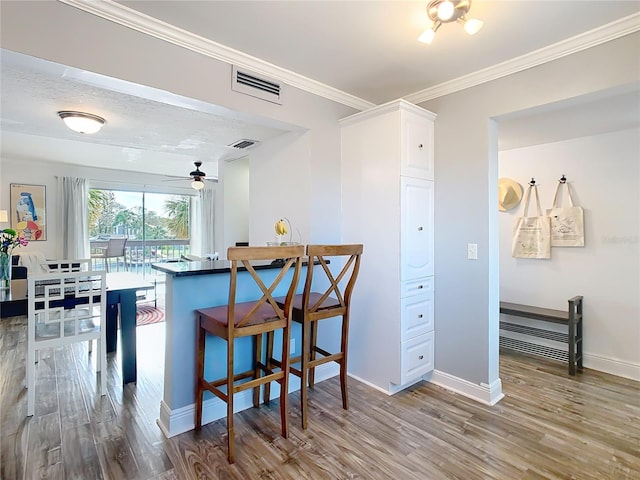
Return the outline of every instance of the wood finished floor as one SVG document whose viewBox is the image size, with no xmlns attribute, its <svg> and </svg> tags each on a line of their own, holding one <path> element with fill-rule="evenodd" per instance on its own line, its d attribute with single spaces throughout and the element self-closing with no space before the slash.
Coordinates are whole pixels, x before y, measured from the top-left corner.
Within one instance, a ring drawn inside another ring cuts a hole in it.
<svg viewBox="0 0 640 480">
<path fill-rule="evenodd" d="M 0 320 L 0 479 L 5 480 L 41 478 L 60 479 L 243 479 L 381 479 L 408 480 L 465 479 L 519 479 L 640 480 L 640 383 L 590 370 L 570 378 L 563 364 L 517 354 L 501 355 L 500 373 L 506 398 L 491 408 L 424 382 L 390 397 L 350 379 L 350 411 L 341 410 L 339 386 L 336 378 L 321 383 L 311 392 L 309 429 L 304 431 L 299 427 L 298 393 L 292 394 L 290 439 L 280 437 L 278 403 L 236 414 L 236 463 L 230 467 L 226 460 L 226 432 L 224 419 L 205 426 L 199 434 L 189 432 L 166 440 L 156 425 L 162 389 L 163 359 L 158 355 L 163 345 L 164 323 L 138 328 L 139 382 L 121 387 L 119 355 L 109 356 L 108 396 L 97 397 L 92 361 L 85 344 L 55 350 L 43 355 L 37 369 L 36 412 L 32 418 L 26 418 L 25 365 L 25 317 Z"/>
</svg>

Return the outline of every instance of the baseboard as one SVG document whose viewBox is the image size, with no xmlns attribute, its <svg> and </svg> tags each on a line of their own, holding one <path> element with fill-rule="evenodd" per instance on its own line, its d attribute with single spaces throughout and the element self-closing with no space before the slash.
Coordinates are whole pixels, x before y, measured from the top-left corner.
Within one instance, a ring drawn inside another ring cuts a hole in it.
<svg viewBox="0 0 640 480">
<path fill-rule="evenodd" d="M 403 390 L 414 384 L 425 380 L 429 381 L 428 375 L 423 376 L 419 377 L 412 381 L 404 385 L 398 385 L 390 384 L 388 389 L 383 388 L 364 379 L 350 373 L 349 372 L 348 376 L 359 382 L 364 384 L 387 395 L 391 396 L 398 392 Z"/>
<path fill-rule="evenodd" d="M 604 357 L 592 354 L 583 353 L 583 365 L 584 367 L 637 381 L 640 381 L 640 364 L 623 361 Z"/>
<path fill-rule="evenodd" d="M 162 399 L 160 406 L 160 413 L 157 424 L 164 435 L 169 438 L 194 429 L 195 425 L 195 403 L 171 410 Z M 227 416 L 226 403 L 216 397 L 203 401 L 203 425 Z M 340 374 L 338 365 L 333 362 L 316 367 L 315 378 L 316 384 Z M 234 413 L 253 407 L 253 390 L 247 390 L 234 395 Z M 300 389 L 300 379 L 291 374 L 289 384 L 289 393 L 294 392 Z M 275 381 L 271 387 L 271 393 L 270 398 L 277 398 L 279 386 Z"/>
<path fill-rule="evenodd" d="M 387 395 L 392 395 L 393 393 L 381 387 L 350 373 L 347 375 L 357 381 L 366 385 Z"/>
<path fill-rule="evenodd" d="M 498 378 L 490 384 L 482 383 L 478 385 L 468 381 L 440 371 L 434 370 L 431 380 L 431 382 L 450 391 L 457 393 L 466 397 L 487 405 L 493 406 L 503 398 L 501 380 Z"/>
</svg>

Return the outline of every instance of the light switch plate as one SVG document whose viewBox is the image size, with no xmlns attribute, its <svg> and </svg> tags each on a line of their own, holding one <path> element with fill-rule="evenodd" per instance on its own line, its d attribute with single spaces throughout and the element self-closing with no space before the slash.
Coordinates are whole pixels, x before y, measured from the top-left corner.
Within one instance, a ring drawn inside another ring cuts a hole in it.
<svg viewBox="0 0 640 480">
<path fill-rule="evenodd" d="M 478 245 L 474 243 L 468 243 L 467 256 L 467 258 L 473 260 L 477 260 L 478 258 Z"/>
</svg>

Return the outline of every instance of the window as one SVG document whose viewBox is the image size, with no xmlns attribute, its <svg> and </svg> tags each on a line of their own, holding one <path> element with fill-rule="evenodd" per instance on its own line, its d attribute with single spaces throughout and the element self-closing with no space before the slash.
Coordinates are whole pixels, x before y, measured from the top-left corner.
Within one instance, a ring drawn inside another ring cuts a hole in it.
<svg viewBox="0 0 640 480">
<path fill-rule="evenodd" d="M 89 194 L 89 237 L 92 252 L 101 247 L 105 247 L 111 237 L 127 237 L 126 254 L 119 265 L 134 272 L 146 274 L 151 272 L 150 264 L 154 262 L 179 259 L 181 255 L 189 253 L 189 217 L 190 197 L 186 195 L 178 195 L 99 189 L 90 189 Z"/>
</svg>

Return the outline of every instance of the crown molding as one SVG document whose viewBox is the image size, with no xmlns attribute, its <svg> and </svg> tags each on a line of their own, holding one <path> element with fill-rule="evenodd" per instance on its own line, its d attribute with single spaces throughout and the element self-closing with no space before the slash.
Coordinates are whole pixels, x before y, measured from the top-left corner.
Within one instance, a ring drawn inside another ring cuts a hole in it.
<svg viewBox="0 0 640 480">
<path fill-rule="evenodd" d="M 299 74 L 264 61 L 258 58 L 210 40 L 144 14 L 110 0 L 104 0 L 97 2 L 90 0 L 58 0 L 60 2 L 134 30 L 218 60 L 276 79 L 280 80 L 289 85 L 347 106 L 360 110 L 365 110 L 375 106 L 375 104 Z"/>
<path fill-rule="evenodd" d="M 488 82 L 540 65 L 590 48 L 633 33 L 640 30 L 640 13 L 636 13 L 592 30 L 510 60 L 492 66 L 435 86 L 417 92 L 403 97 L 407 101 L 418 104 L 430 100 Z"/>
<path fill-rule="evenodd" d="M 411 112 L 434 121 L 438 115 L 403 99 L 397 99 L 374 107 L 365 111 L 358 112 L 347 117 L 343 118 L 338 121 L 341 126 L 344 126 L 391 112 L 401 111 L 402 110 Z"/>
<path fill-rule="evenodd" d="M 194 34 L 110 0 L 95 1 L 91 0 L 58 0 L 60 2 L 137 31 L 218 60 L 250 70 L 255 73 L 278 79 L 289 85 L 319 96 L 362 111 L 377 105 L 360 98 L 242 52 Z M 616 39 L 640 30 L 640 13 L 636 13 L 592 30 L 546 47 L 458 78 L 402 97 L 406 101 L 417 104 L 466 89 L 513 74 Z"/>
</svg>

